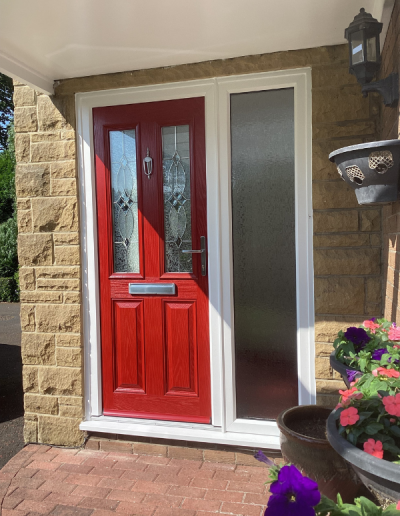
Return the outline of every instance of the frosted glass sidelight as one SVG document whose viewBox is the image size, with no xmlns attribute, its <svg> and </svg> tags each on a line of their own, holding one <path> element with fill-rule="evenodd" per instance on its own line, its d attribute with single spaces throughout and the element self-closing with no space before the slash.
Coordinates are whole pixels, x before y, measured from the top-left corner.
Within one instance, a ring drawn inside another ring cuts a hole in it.
<svg viewBox="0 0 400 516">
<path fill-rule="evenodd" d="M 165 272 L 192 272 L 192 255 L 183 253 L 182 250 L 192 250 L 191 211 L 190 186 L 190 160 L 189 137 L 189 125 L 180 126 L 162 127 L 163 184 L 164 206 Z"/>
<path fill-rule="evenodd" d="M 296 290 L 294 146 L 294 89 L 285 89 L 235 94 L 231 95 L 231 145 L 234 303 L 234 326 L 237 418 L 256 419 L 275 419 L 281 411 L 298 404 Z"/>
<path fill-rule="evenodd" d="M 113 213 L 113 235 L 114 257 L 114 272 L 140 273 L 139 256 L 138 211 L 137 173 L 136 166 L 136 149 L 135 130 L 128 130 L 124 131 L 110 131 L 111 178 Z"/>
</svg>

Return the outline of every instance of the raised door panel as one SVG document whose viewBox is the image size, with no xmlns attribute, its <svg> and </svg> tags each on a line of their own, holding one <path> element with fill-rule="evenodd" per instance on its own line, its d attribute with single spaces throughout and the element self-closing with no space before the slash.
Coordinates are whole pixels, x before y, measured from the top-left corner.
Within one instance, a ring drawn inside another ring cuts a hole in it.
<svg viewBox="0 0 400 516">
<path fill-rule="evenodd" d="M 143 300 L 138 300 L 129 302 L 114 302 L 114 351 L 115 379 L 114 390 L 118 391 L 125 390 L 145 393 L 145 368 L 143 320 Z"/>
<path fill-rule="evenodd" d="M 198 379 L 196 325 L 196 303 L 191 301 L 189 302 L 164 302 L 165 332 L 166 371 L 166 383 L 167 390 L 166 394 L 173 395 L 198 396 Z"/>
</svg>

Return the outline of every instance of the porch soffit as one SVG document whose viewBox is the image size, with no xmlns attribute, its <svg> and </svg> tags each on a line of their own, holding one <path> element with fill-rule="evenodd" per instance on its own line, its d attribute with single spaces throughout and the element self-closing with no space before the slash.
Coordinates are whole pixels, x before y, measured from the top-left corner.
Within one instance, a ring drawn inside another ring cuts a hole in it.
<svg viewBox="0 0 400 516">
<path fill-rule="evenodd" d="M 167 66 L 281 51 L 318 47 L 345 43 L 344 30 L 362 6 L 387 26 L 394 0 L 152 0 L 70 0 L 66 1 L 42 0 L 35 2 L 28 0 L 0 0 L 0 71 L 46 93 L 53 93 L 53 80 Z"/>
</svg>

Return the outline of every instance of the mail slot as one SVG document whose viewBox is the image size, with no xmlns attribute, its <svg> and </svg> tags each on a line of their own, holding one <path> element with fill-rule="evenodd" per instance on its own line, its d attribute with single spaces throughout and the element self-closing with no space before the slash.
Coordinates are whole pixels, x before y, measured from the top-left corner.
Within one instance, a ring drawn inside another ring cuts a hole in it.
<svg viewBox="0 0 400 516">
<path fill-rule="evenodd" d="M 129 283 L 129 294 L 138 294 L 143 295 L 141 294 L 154 295 L 174 295 L 176 292 L 176 285 L 173 283 Z"/>
</svg>

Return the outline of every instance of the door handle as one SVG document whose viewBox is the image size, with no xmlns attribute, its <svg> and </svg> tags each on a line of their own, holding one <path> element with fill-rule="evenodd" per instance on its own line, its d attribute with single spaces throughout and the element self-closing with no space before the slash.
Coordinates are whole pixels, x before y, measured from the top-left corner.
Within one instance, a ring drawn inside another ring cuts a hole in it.
<svg viewBox="0 0 400 516">
<path fill-rule="evenodd" d="M 181 252 L 185 254 L 201 254 L 201 272 L 202 276 L 206 276 L 207 270 L 207 265 L 206 244 L 206 237 L 201 235 L 200 240 L 200 245 L 201 249 L 199 250 L 182 250 Z"/>
</svg>

